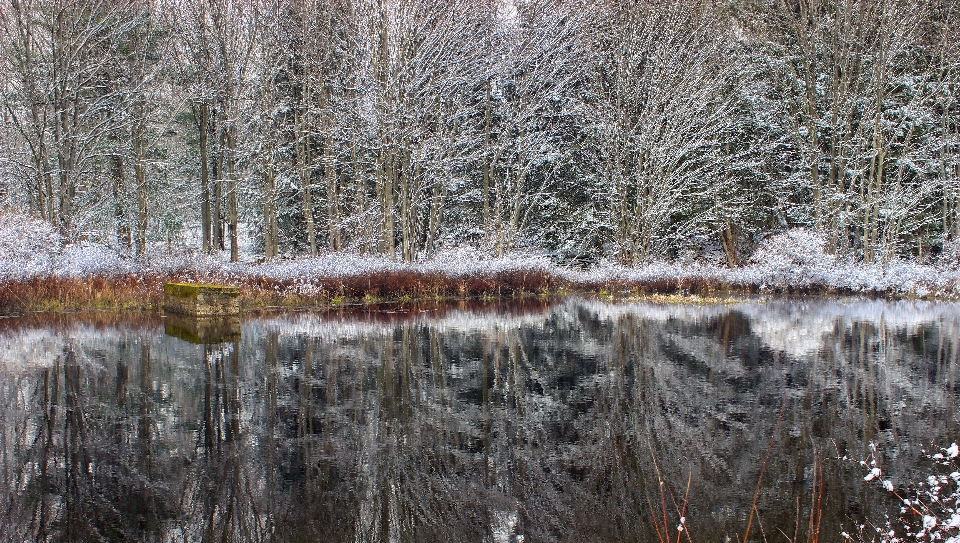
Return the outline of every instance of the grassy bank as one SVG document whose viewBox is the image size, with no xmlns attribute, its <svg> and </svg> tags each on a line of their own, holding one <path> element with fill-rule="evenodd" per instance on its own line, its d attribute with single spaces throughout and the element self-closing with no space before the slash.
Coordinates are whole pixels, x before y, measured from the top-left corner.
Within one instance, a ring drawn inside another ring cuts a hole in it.
<svg viewBox="0 0 960 543">
<path fill-rule="evenodd" d="M 593 293 L 603 298 L 634 298 L 654 295 L 711 298 L 756 294 L 791 294 L 862 295 L 895 298 L 957 299 L 960 295 L 960 255 L 946 254 L 924 259 L 892 258 L 882 262 L 868 263 L 826 252 L 823 234 L 799 228 L 764 239 L 741 267 L 729 267 L 707 259 L 687 261 L 653 261 L 624 265 L 601 259 L 582 269 L 557 263 L 541 252 L 520 252 L 494 256 L 470 247 L 448 248 L 418 262 L 400 262 L 383 255 L 368 255 L 344 252 L 253 262 L 228 262 L 227 255 L 177 251 L 154 244 L 136 259 L 94 242 L 68 243 L 47 224 L 23 216 L 0 223 L 0 315 L 32 311 L 110 310 L 155 311 L 161 306 L 163 282 L 203 282 L 240 286 L 243 306 L 248 309 L 276 306 L 322 306 L 459 299 L 514 299 L 574 292 Z"/>
<path fill-rule="evenodd" d="M 82 278 L 50 276 L 0 282 L 0 314 L 12 314 L 36 311 L 76 311 L 85 310 L 154 312 L 162 305 L 164 282 L 196 282 L 230 284 L 241 287 L 241 304 L 246 309 L 277 307 L 324 307 L 341 305 L 464 299 L 508 299 L 564 293 L 572 286 L 569 281 L 538 270 L 519 270 L 499 273 L 486 277 L 452 277 L 437 273 L 424 273 L 413 271 L 389 271 L 362 276 L 320 277 L 293 280 L 243 274 L 131 274 L 115 276 Z"/>
<path fill-rule="evenodd" d="M 453 300 L 519 299 L 580 293 L 607 299 L 643 299 L 660 303 L 721 303 L 731 296 L 764 294 L 815 295 L 838 295 L 863 294 L 891 297 L 918 297 L 952 299 L 952 293 L 925 293 L 851 289 L 816 283 L 776 286 L 760 281 L 726 281 L 721 278 L 692 274 L 670 278 L 599 276 L 573 277 L 540 268 L 515 268 L 482 275 L 447 274 L 437 271 L 422 271 L 414 269 L 376 270 L 366 274 L 341 276 L 298 274 L 297 278 L 285 278 L 243 271 L 230 271 L 175 273 L 146 273 L 80 277 L 37 276 L 26 279 L 10 279 L 0 282 L 0 314 L 15 314 L 36 311 L 79 311 L 83 310 L 156 312 L 162 306 L 164 282 L 197 282 L 235 285 L 241 287 L 241 304 L 247 310 L 277 307 L 326 307 L 357 304 L 400 303 Z"/>
</svg>

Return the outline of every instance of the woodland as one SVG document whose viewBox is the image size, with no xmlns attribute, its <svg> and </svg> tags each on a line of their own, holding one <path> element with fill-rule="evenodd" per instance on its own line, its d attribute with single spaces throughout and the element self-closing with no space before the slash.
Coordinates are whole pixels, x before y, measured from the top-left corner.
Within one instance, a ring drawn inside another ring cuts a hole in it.
<svg viewBox="0 0 960 543">
<path fill-rule="evenodd" d="M 765 238 L 797 229 L 815 234 L 821 252 L 857 265 L 955 258 L 960 225 L 960 4 L 954 0 L 732 0 L 671 2 L 607 0 L 2 0 L 0 12 L 0 210 L 46 222 L 66 243 L 90 242 L 137 261 L 154 252 L 216 255 L 231 262 L 342 253 L 406 262 L 423 262 L 450 248 L 467 247 L 495 257 L 528 250 L 564 266 L 700 261 L 728 267 L 743 266 Z"/>
</svg>

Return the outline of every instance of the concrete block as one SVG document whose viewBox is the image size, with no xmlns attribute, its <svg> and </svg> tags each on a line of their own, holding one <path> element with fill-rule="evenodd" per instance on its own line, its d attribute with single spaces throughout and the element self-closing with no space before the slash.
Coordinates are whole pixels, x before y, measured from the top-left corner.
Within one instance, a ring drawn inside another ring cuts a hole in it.
<svg viewBox="0 0 960 543">
<path fill-rule="evenodd" d="M 240 291 L 239 287 L 220 285 L 176 283 L 164 283 L 164 312 L 172 314 L 197 317 L 207 317 L 240 314 L 240 305 L 239 301 Z"/>
</svg>

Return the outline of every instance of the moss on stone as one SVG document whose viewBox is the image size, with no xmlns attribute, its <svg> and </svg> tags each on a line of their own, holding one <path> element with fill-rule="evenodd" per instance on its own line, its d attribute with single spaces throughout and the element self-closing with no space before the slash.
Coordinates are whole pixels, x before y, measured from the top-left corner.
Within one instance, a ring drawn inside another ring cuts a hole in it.
<svg viewBox="0 0 960 543">
<path fill-rule="evenodd" d="M 218 285 L 177 283 L 164 283 L 164 312 L 186 315 L 199 316 L 231 315 L 240 314 L 240 291 L 239 287 Z"/>
<path fill-rule="evenodd" d="M 166 295 L 179 298 L 195 298 L 199 296 L 201 292 L 214 293 L 220 295 L 234 297 L 239 297 L 240 293 L 239 287 L 222 285 L 209 284 L 169 283 L 164 283 L 164 291 Z"/>
</svg>

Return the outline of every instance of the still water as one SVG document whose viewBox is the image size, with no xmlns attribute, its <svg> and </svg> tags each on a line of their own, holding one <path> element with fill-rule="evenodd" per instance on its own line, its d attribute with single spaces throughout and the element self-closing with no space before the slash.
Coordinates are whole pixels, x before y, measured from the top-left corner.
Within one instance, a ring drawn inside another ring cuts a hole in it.
<svg viewBox="0 0 960 543">
<path fill-rule="evenodd" d="M 868 469 L 854 461 L 870 456 L 872 442 L 885 477 L 901 489 L 930 472 L 920 450 L 947 446 L 960 436 L 958 425 L 960 305 L 860 300 L 769 300 L 710 306 L 608 303 L 574 298 L 556 302 L 365 309 L 252 316 L 213 331 L 156 317 L 38 316 L 0 319 L 0 541 L 656 541 L 676 539 L 681 513 L 686 521 L 682 541 L 739 541 L 749 526 L 752 541 L 838 541 L 840 531 L 898 510 L 896 498 L 862 479 Z M 747 519 L 755 496 L 759 518 Z"/>
</svg>

